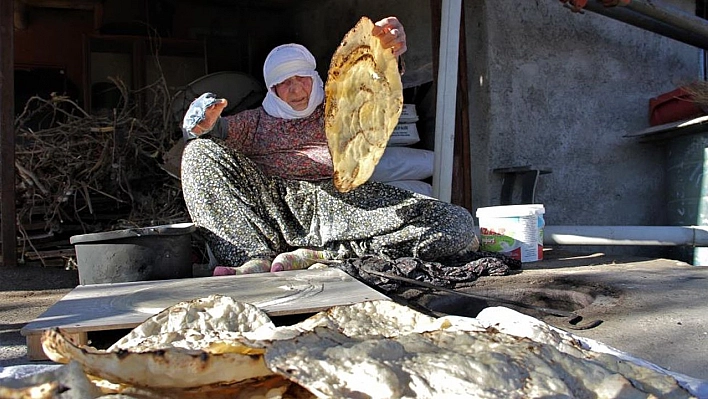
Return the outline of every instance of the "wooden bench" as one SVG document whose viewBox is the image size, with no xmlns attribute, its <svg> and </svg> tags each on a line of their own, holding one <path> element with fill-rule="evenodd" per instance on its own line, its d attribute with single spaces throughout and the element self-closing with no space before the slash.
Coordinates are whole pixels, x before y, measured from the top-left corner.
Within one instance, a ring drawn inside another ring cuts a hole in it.
<svg viewBox="0 0 708 399">
<path fill-rule="evenodd" d="M 78 286 L 37 318 L 21 329 L 21 334 L 26 337 L 29 360 L 46 360 L 41 344 L 41 336 L 46 329 L 61 328 L 76 344 L 83 345 L 88 343 L 87 334 L 91 332 L 134 328 L 150 317 L 177 303 L 216 294 L 234 297 L 238 300 L 251 303 L 262 309 L 271 317 L 315 313 L 333 306 L 351 304 L 371 300 L 385 300 L 389 298 L 338 269 L 325 269 L 289 271 L 236 276 L 228 276 L 88 285 Z"/>
</svg>

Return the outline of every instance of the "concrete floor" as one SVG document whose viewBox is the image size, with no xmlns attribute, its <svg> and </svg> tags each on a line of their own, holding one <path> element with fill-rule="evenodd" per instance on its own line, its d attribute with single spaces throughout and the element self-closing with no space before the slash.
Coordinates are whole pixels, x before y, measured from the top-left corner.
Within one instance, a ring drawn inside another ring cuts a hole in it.
<svg viewBox="0 0 708 399">
<path fill-rule="evenodd" d="M 603 320 L 599 326 L 585 330 L 571 330 L 566 318 L 545 315 L 529 309 L 511 307 L 581 336 L 596 340 L 675 372 L 708 381 L 708 267 L 698 267 L 671 260 L 585 254 L 581 255 L 547 250 L 543 261 L 524 264 L 524 270 L 518 274 L 500 277 L 483 277 L 465 291 L 480 295 L 501 297 L 534 305 L 573 310 L 584 318 L 577 326 L 582 326 L 589 321 Z M 23 338 L 18 332 L 24 324 L 32 320 L 77 285 L 76 272 L 47 268 L 0 268 L 0 366 L 28 363 Z M 473 316 L 484 306 L 499 304 L 450 295 L 421 294 L 416 297 L 419 302 L 442 312 Z"/>
<path fill-rule="evenodd" d="M 23 267 L 0 267 L 0 367 L 27 363 L 26 354 L 25 337 L 20 335 L 20 329 L 27 323 L 33 320 L 78 285 L 78 274 L 76 270 L 67 270 L 57 267 L 44 267 L 27 266 Z"/>
<path fill-rule="evenodd" d="M 708 267 L 693 266 L 673 260 L 592 254 L 584 255 L 547 251 L 543 261 L 525 264 L 521 273 L 509 276 L 481 278 L 471 287 L 462 290 L 467 292 L 490 297 L 504 298 L 528 304 L 573 311 L 584 318 L 575 327 L 567 322 L 568 318 L 552 316 L 536 311 L 512 306 L 508 306 L 580 336 L 596 340 L 675 372 L 708 381 Z M 459 314 L 474 317 L 481 307 L 500 304 L 447 295 L 427 295 L 417 298 L 420 303 L 445 313 Z M 599 326 L 584 330 L 574 329 L 596 320 L 603 321 Z"/>
</svg>

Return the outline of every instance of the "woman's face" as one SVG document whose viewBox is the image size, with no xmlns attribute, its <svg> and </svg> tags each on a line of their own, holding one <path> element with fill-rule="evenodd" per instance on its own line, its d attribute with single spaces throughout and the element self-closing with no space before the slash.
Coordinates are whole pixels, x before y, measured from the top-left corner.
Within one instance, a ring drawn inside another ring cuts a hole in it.
<svg viewBox="0 0 708 399">
<path fill-rule="evenodd" d="M 299 111 L 305 110 L 308 107 L 309 99 L 312 89 L 312 78 L 308 76 L 293 76 L 274 86 L 276 94 L 281 99 L 291 106 L 294 110 Z"/>
</svg>

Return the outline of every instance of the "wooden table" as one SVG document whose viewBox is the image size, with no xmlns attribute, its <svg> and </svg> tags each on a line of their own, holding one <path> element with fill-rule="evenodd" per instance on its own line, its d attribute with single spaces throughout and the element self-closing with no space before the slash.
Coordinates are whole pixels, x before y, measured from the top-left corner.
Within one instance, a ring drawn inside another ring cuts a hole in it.
<svg viewBox="0 0 708 399">
<path fill-rule="evenodd" d="M 87 332 L 134 328 L 150 317 L 177 303 L 216 294 L 233 297 L 237 300 L 254 304 L 271 316 L 313 313 L 338 305 L 346 305 L 371 300 L 387 300 L 387 297 L 338 269 L 326 269 L 288 271 L 235 276 L 228 276 L 88 285 L 78 286 L 37 318 L 21 329 L 21 334 L 27 338 L 28 358 L 34 360 L 46 359 L 41 346 L 41 334 L 48 329 L 60 327 L 76 344 L 87 344 Z"/>
</svg>

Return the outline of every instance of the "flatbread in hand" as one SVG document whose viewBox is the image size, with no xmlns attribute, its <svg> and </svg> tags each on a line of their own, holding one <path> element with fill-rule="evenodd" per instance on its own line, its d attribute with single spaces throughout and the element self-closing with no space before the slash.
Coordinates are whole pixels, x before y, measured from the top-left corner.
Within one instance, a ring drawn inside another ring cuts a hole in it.
<svg viewBox="0 0 708 399">
<path fill-rule="evenodd" d="M 368 17 L 363 17 L 345 36 L 332 58 L 325 87 L 325 130 L 334 167 L 334 185 L 341 192 L 347 192 L 366 182 L 372 174 L 385 149 L 389 139 L 398 121 L 403 105 L 402 85 L 396 58 L 391 49 L 383 48 L 378 38 L 372 35 L 374 24 Z"/>
</svg>

